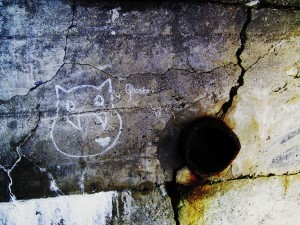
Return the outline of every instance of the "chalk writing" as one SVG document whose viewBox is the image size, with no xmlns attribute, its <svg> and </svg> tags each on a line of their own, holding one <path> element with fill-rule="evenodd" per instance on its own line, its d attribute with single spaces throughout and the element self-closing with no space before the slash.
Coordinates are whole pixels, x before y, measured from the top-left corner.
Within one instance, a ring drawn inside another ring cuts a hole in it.
<svg viewBox="0 0 300 225">
<path fill-rule="evenodd" d="M 129 95 L 129 99 L 128 102 L 131 101 L 132 96 L 135 94 L 143 95 L 146 94 L 150 93 L 150 90 L 144 87 L 142 88 L 134 88 L 132 84 L 126 84 L 125 87 L 125 92 Z"/>
</svg>

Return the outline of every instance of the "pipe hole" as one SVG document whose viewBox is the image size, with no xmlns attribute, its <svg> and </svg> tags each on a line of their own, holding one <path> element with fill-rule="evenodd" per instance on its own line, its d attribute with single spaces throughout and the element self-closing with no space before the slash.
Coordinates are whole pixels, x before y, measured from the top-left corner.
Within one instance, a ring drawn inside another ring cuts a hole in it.
<svg viewBox="0 0 300 225">
<path fill-rule="evenodd" d="M 184 153 L 188 166 L 195 174 L 203 178 L 211 176 L 221 172 L 223 170 L 234 160 L 238 153 L 240 149 L 240 143 L 238 138 L 234 132 L 222 121 L 218 119 L 214 118 L 203 118 L 198 120 L 189 126 L 184 135 L 183 138 L 182 146 Z"/>
</svg>

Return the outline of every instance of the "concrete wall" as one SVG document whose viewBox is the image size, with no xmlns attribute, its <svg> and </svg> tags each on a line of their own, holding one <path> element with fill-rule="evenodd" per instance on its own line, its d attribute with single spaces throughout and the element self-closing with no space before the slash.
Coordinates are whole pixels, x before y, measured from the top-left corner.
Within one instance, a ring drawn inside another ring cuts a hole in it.
<svg viewBox="0 0 300 225">
<path fill-rule="evenodd" d="M 57 1 L 0 1 L 0 117 L 0 197 L 1 203 L 0 223 L 5 224 L 38 224 L 80 224 L 78 212 L 88 207 L 90 212 L 82 215 L 89 224 L 175 224 L 175 220 L 181 224 L 240 224 L 246 221 L 250 224 L 287 223 L 296 219 L 299 202 L 297 188 L 299 165 L 297 136 L 299 132 L 298 110 L 299 106 L 299 32 L 300 19 L 297 2 L 231 2 L 227 1 L 207 3 L 195 2 L 115 2 Z M 233 164 L 220 174 L 210 178 L 211 184 L 201 185 L 182 195 L 178 208 L 174 200 L 172 205 L 165 186 L 176 185 L 173 181 L 174 171 L 185 165 L 185 160 L 179 155 L 178 143 L 185 126 L 194 120 L 205 116 L 220 116 L 238 136 L 242 146 L 239 154 Z"/>
</svg>

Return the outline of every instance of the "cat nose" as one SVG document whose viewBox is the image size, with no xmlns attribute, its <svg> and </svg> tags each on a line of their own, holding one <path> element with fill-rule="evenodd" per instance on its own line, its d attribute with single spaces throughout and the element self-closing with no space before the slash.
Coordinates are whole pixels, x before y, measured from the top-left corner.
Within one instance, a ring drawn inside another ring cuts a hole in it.
<svg viewBox="0 0 300 225">
<path fill-rule="evenodd" d="M 100 122 L 101 125 L 103 130 L 105 130 L 107 126 L 108 117 L 108 113 L 106 112 L 99 112 L 101 113 L 96 113 L 95 115 L 98 123 Z"/>
</svg>

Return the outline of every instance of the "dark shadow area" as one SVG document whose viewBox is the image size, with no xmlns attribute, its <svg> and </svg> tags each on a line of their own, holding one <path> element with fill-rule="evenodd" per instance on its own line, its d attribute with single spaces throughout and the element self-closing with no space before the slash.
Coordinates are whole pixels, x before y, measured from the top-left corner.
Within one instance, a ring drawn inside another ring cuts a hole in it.
<svg viewBox="0 0 300 225">
<path fill-rule="evenodd" d="M 189 126 L 183 136 L 182 140 L 181 147 L 188 166 L 193 172 L 201 178 L 206 178 L 221 172 L 223 170 L 234 160 L 238 153 L 240 149 L 240 143 L 237 136 L 235 134 L 224 122 L 218 119 L 212 118 L 202 118 Z"/>
<path fill-rule="evenodd" d="M 47 172 L 41 169 L 36 166 L 26 158 L 22 157 L 21 161 L 18 163 L 11 173 L 11 175 L 13 182 L 12 187 L 11 185 L 12 192 L 18 200 L 23 199 L 41 198 L 46 197 L 52 197 L 57 196 L 57 193 L 50 189 L 50 181 Z"/>
<path fill-rule="evenodd" d="M 176 10 L 176 9 L 180 10 L 182 9 L 182 5 L 187 4 L 201 5 L 206 4 L 215 4 L 227 6 L 235 5 L 237 6 L 241 6 L 241 4 L 234 2 L 228 2 L 204 0 L 201 1 L 197 0 L 165 0 L 167 1 L 154 0 L 150 1 L 150 0 L 143 1 L 137 0 L 128 0 L 124 1 L 118 0 L 111 1 L 113 0 L 61 0 L 66 4 L 71 5 L 72 9 L 77 6 L 81 6 L 86 8 L 90 8 L 95 7 L 102 10 L 110 10 L 121 7 L 121 12 L 126 12 L 134 10 L 142 12 L 143 11 L 147 11 L 155 9 L 162 8 Z"/>
<path fill-rule="evenodd" d="M 9 189 L 8 191 L 9 181 L 10 183 L 7 173 L 2 170 L 0 170 L 0 185 L 1 183 L 0 188 L 0 202 L 7 202 L 10 200 Z"/>
<path fill-rule="evenodd" d="M 185 162 L 185 161 L 180 152 L 180 139 L 182 131 L 182 128 L 178 125 L 174 123 L 173 118 L 167 123 L 165 130 L 160 134 L 160 139 L 158 145 L 158 158 L 160 162 L 160 164 L 163 170 L 168 173 L 168 171 L 175 171 L 175 170 L 184 166 Z"/>
<path fill-rule="evenodd" d="M 171 131 L 169 139 L 169 143 L 173 144 L 168 146 L 173 149 L 168 149 L 168 158 L 173 160 L 173 163 L 165 164 L 173 167 L 173 177 L 172 181 L 166 183 L 166 188 L 172 203 L 174 213 L 174 217 L 177 225 L 179 224 L 178 217 L 178 205 L 183 196 L 189 193 L 195 187 L 204 184 L 208 181 L 207 178 L 222 171 L 231 164 L 239 152 L 240 148 L 240 143 L 238 138 L 234 132 L 221 120 L 217 118 L 205 117 L 194 121 L 182 128 L 180 133 L 173 133 L 173 138 L 177 140 L 172 142 Z M 176 183 L 176 177 L 177 171 L 181 169 L 183 165 L 187 165 L 192 172 L 198 177 L 197 181 L 189 186 L 180 185 Z"/>
</svg>

